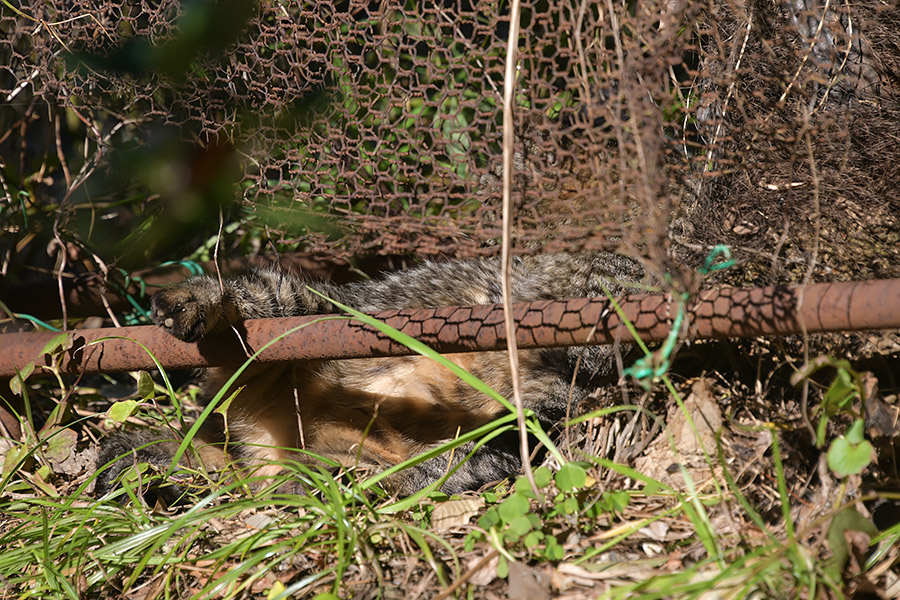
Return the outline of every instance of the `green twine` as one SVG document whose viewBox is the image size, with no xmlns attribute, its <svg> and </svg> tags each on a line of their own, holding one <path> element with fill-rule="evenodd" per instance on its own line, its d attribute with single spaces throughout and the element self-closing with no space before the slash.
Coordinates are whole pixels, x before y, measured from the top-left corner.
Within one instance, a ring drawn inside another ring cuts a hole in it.
<svg viewBox="0 0 900 600">
<path fill-rule="evenodd" d="M 123 269 L 118 269 L 125 282 L 121 285 L 111 280 L 107 282 L 111 288 L 126 299 L 133 309 L 124 315 L 122 321 L 127 325 L 136 325 L 151 321 L 150 315 L 128 290 L 132 283 L 139 286 L 138 297 L 146 298 L 147 284 L 140 276 L 134 275 Z M 202 275 L 204 271 L 201 265 L 194 261 L 185 260 L 161 262 L 160 267 L 176 265 L 186 267 L 191 275 Z M 26 320 L 46 330 L 57 332 L 61 330 L 33 316 L 22 313 L 11 313 L 14 318 Z"/>
<path fill-rule="evenodd" d="M 678 299 L 678 310 L 671 329 L 662 347 L 653 353 L 649 352 L 623 371 L 624 375 L 633 377 L 644 389 L 649 389 L 651 382 L 664 375 L 671 365 L 673 352 L 675 348 L 685 313 L 685 304 L 688 297 L 687 293 L 683 293 Z"/>
<path fill-rule="evenodd" d="M 735 265 L 735 261 L 732 257 L 730 250 L 725 244 L 720 244 L 713 247 L 706 259 L 703 266 L 699 271 L 702 275 L 706 275 L 713 271 L 724 269 Z M 721 254 L 724 258 L 723 262 L 713 264 Z"/>
<path fill-rule="evenodd" d="M 677 343 L 679 334 L 685 315 L 685 307 L 689 298 L 688 292 L 684 292 L 677 298 L 678 302 L 677 312 L 671 329 L 662 346 L 655 352 L 648 352 L 631 366 L 623 371 L 624 375 L 632 377 L 640 385 L 645 389 L 649 390 L 651 382 L 665 375 L 673 360 L 672 355 Z M 728 247 L 722 243 L 712 248 L 699 272 L 703 275 L 707 275 L 711 272 L 731 267 L 735 262 Z M 714 262 L 721 257 L 721 262 Z"/>
<path fill-rule="evenodd" d="M 21 313 L 12 313 L 12 316 L 18 319 L 26 320 L 46 329 L 55 332 L 61 331 L 60 329 L 50 325 L 47 323 L 37 318 L 27 314 Z"/>
<path fill-rule="evenodd" d="M 131 284 L 133 282 L 138 284 L 140 289 L 139 294 L 140 298 L 146 296 L 146 283 L 141 277 L 137 275 L 133 275 L 127 271 L 123 269 L 119 269 L 119 271 L 122 275 L 124 280 L 124 288 L 127 289 Z"/>
<path fill-rule="evenodd" d="M 175 261 L 165 261 L 158 266 L 162 267 L 175 265 L 187 268 L 191 275 L 204 275 L 204 270 L 200 264 L 194 261 L 188 260 L 179 260 Z"/>
<path fill-rule="evenodd" d="M 119 292 L 134 309 L 123 316 L 123 322 L 128 325 L 133 325 L 150 322 L 151 318 L 150 315 L 128 290 L 132 283 L 139 285 L 139 298 L 145 298 L 147 294 L 147 284 L 140 276 L 131 274 L 124 270 L 119 270 L 124 277 L 124 286 L 112 285 Z M 160 264 L 159 267 L 174 266 L 181 266 L 187 269 L 191 275 L 202 275 L 204 271 L 201 265 L 194 261 L 186 260 L 178 260 L 176 261 L 167 261 Z"/>
<path fill-rule="evenodd" d="M 146 284 L 139 276 L 135 276 L 122 269 L 118 269 L 123 277 L 124 282 L 121 286 L 113 281 L 109 282 L 110 286 L 122 296 L 133 308 L 133 310 L 123 315 L 123 320 L 126 325 L 133 325 L 150 322 L 150 318 L 149 314 L 128 290 L 132 283 L 136 283 L 139 287 L 139 297 L 144 298 L 146 295 Z"/>
</svg>

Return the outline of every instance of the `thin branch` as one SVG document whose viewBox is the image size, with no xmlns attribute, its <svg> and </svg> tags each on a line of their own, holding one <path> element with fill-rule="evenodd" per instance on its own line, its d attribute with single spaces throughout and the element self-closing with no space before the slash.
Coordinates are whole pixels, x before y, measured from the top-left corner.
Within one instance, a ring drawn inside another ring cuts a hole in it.
<svg viewBox="0 0 900 600">
<path fill-rule="evenodd" d="M 804 135 L 810 166 L 810 170 L 813 186 L 813 218 L 814 230 L 812 254 L 803 281 L 803 285 L 799 294 L 798 305 L 801 309 L 805 299 L 805 290 L 811 279 L 817 262 L 821 228 L 821 217 L 819 191 L 819 183 L 814 154 L 812 146 L 809 120 L 810 116 L 808 112 L 804 114 Z M 801 415 L 814 443 L 817 438 L 816 430 L 809 417 L 808 409 L 809 377 L 803 379 L 801 391 Z M 800 324 L 802 329 L 804 366 L 809 364 L 809 338 L 805 321 L 801 319 Z"/>
<path fill-rule="evenodd" d="M 513 108 L 515 99 L 516 61 L 521 6 L 519 0 L 512 0 L 510 7 L 510 20 L 504 81 L 503 134 L 503 189 L 502 212 L 502 248 L 501 253 L 502 275 L 501 279 L 503 312 L 511 374 L 511 381 L 520 439 L 520 456 L 523 470 L 537 499 L 543 503 L 543 497 L 536 484 L 530 462 L 530 456 L 519 376 L 519 367 L 511 298 L 511 255 L 512 213 L 511 198 L 514 164 L 514 131 Z"/>
</svg>

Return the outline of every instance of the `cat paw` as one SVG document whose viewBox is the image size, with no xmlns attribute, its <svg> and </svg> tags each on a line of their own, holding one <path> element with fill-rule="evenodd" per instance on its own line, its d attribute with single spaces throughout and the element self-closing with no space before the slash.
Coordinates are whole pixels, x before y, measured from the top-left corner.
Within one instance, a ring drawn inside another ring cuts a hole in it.
<svg viewBox="0 0 900 600">
<path fill-rule="evenodd" d="M 213 289 L 205 282 L 189 281 L 182 284 L 163 289 L 152 296 L 152 318 L 154 322 L 176 338 L 186 342 L 196 342 L 212 330 L 216 322 L 220 295 L 218 289 Z"/>
</svg>

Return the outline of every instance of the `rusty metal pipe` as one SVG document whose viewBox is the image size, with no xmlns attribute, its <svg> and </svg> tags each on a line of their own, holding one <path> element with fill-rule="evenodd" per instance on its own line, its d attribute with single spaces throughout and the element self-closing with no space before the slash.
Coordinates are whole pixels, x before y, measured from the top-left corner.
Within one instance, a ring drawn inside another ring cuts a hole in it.
<svg viewBox="0 0 900 600">
<path fill-rule="evenodd" d="M 688 311 L 686 336 L 692 340 L 853 330 L 900 328 L 900 280 L 875 280 L 871 281 L 808 285 L 804 287 L 725 288 L 700 292 Z M 68 350 L 57 359 L 64 372 L 110 372 L 156 368 L 142 344 L 168 369 L 237 365 L 247 357 L 233 330 L 208 337 L 196 344 L 182 343 L 154 326 L 72 331 Z M 259 362 L 402 355 L 411 351 L 368 326 L 336 315 L 250 320 L 239 327 L 248 349 L 254 351 L 293 327 L 306 325 L 265 350 L 258 358 Z M 602 344 L 629 339 L 621 320 L 605 298 L 514 304 L 518 346 L 522 348 Z M 498 304 L 384 311 L 373 316 L 444 353 L 496 350 L 505 348 L 502 308 Z M 677 307 L 666 294 L 625 295 L 618 302 L 644 341 L 659 341 L 667 335 Z M 0 377 L 9 377 L 28 363 L 44 364 L 49 359 L 41 354 L 45 344 L 59 334 L 39 332 L 0 335 Z"/>
</svg>

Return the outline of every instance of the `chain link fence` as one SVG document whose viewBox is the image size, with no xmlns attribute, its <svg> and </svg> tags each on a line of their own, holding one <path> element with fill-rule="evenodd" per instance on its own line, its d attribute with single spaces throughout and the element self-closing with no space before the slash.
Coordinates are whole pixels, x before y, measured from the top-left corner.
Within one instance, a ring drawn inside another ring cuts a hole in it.
<svg viewBox="0 0 900 600">
<path fill-rule="evenodd" d="M 117 225 L 136 231 L 184 231 L 193 223 L 216 223 L 218 207 L 227 206 L 229 219 L 250 218 L 273 239 L 313 253 L 337 257 L 382 254 L 470 256 L 495 253 L 500 240 L 501 98 L 508 26 L 508 4 L 467 0 L 437 2 L 169 1 L 26 0 L 16 9 L 4 4 L 0 18 L 0 144 L 4 209 L 3 269 L 10 275 L 38 238 L 48 240 L 54 270 L 116 256 L 102 244 Z M 670 0 L 532 1 L 524 1 L 516 86 L 516 249 L 520 252 L 621 248 L 661 272 L 678 273 L 678 264 L 697 265 L 712 244 L 729 243 L 744 266 L 731 276 L 740 283 L 899 276 L 900 150 L 898 94 L 900 9 L 887 3 L 796 0 L 789 2 Z M 59 209 L 40 231 L 27 222 L 39 206 Z M 166 149 L 164 160 L 146 148 Z"/>
</svg>

